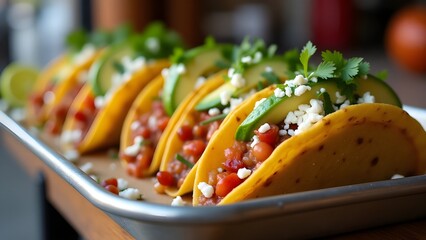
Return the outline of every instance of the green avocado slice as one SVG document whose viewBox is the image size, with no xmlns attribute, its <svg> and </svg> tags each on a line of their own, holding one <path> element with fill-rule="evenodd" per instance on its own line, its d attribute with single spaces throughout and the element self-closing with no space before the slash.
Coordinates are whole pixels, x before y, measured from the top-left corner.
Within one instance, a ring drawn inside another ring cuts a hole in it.
<svg viewBox="0 0 426 240">
<path fill-rule="evenodd" d="M 134 52 L 130 46 L 124 45 L 119 45 L 121 46 L 116 46 L 106 50 L 106 51 L 92 66 L 89 71 L 89 81 L 92 87 L 93 91 L 96 96 L 101 96 L 105 95 L 107 91 L 111 88 L 112 84 L 112 75 L 118 71 L 117 67 L 117 63 L 120 63 L 123 57 L 128 56 L 133 56 Z"/>
<path fill-rule="evenodd" d="M 336 92 L 340 90 L 338 86 L 338 82 L 334 79 L 330 79 L 328 80 L 321 80 L 316 83 L 310 82 L 309 84 L 312 89 L 299 96 L 292 95 L 291 97 L 284 96 L 282 98 L 272 95 L 256 107 L 241 124 L 238 128 L 235 135 L 235 139 L 239 141 L 250 141 L 250 140 L 254 134 L 254 130 L 258 129 L 263 123 L 272 123 L 276 124 L 284 120 L 289 112 L 297 109 L 299 105 L 309 103 L 311 99 L 319 99 L 319 93 L 322 88 L 327 92 L 332 103 L 336 102 Z M 356 90 L 356 95 L 361 96 L 365 93 L 368 92 L 375 97 L 375 102 L 386 103 L 402 107 L 401 102 L 394 90 L 382 80 L 371 75 L 367 75 L 367 78 L 360 77 L 354 80 L 357 87 Z"/>
<path fill-rule="evenodd" d="M 275 75 L 280 79 L 286 79 L 287 77 L 286 73 L 288 69 L 288 66 L 284 59 L 280 57 L 273 57 L 262 60 L 258 63 L 251 66 L 244 71 L 242 75 L 246 82 L 245 87 L 240 89 L 231 84 L 230 81 L 228 81 L 218 88 L 213 91 L 204 98 L 196 105 L 195 109 L 198 111 L 204 111 L 215 107 L 220 108 L 226 107 L 221 104 L 221 94 L 225 93 L 229 96 L 236 97 L 255 88 L 259 83 L 264 82 L 268 85 L 273 84 L 270 82 L 268 82 L 262 74 L 265 73 L 267 68 L 269 68 L 271 73 Z"/>
<path fill-rule="evenodd" d="M 198 79 L 207 75 L 215 72 L 221 69 L 216 65 L 220 61 L 227 61 L 225 54 L 226 51 L 231 51 L 232 45 L 226 45 L 203 46 L 192 49 L 185 53 L 184 56 L 185 61 L 181 63 L 175 63 L 170 67 L 165 81 L 165 85 L 163 91 L 163 103 L 167 114 L 171 116 L 178 106 L 189 93 L 195 89 Z"/>
</svg>

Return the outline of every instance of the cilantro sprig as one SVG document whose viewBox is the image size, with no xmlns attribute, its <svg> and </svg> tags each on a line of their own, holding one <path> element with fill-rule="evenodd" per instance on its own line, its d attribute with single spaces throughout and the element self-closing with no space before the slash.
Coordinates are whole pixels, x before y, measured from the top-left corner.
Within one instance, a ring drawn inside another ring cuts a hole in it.
<svg viewBox="0 0 426 240">
<path fill-rule="evenodd" d="M 245 37 L 239 47 L 234 48 L 232 59 L 232 63 L 230 67 L 234 69 L 234 73 L 243 73 L 246 68 L 253 64 L 257 63 L 265 58 L 269 58 L 274 56 L 277 50 L 277 46 L 273 45 L 267 46 L 264 41 L 260 39 L 255 39 L 252 43 L 249 37 Z"/>
<path fill-rule="evenodd" d="M 130 41 L 131 45 L 137 54 L 142 56 L 147 59 L 151 59 L 168 58 L 173 52 L 177 48 L 183 48 L 183 42 L 179 34 L 174 31 L 167 29 L 163 23 L 159 22 L 153 22 L 145 28 L 145 29 L 142 33 L 131 36 Z"/>
</svg>

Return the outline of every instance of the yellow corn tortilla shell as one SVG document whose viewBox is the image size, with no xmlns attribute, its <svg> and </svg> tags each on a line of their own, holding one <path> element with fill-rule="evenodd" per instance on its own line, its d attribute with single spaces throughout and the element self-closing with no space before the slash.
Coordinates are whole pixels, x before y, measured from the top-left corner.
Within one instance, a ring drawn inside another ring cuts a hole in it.
<svg viewBox="0 0 426 240">
<path fill-rule="evenodd" d="M 157 98 L 159 93 L 163 87 L 164 83 L 164 79 L 160 73 L 156 78 L 149 83 L 138 95 L 131 107 L 125 119 L 121 133 L 120 140 L 120 152 L 122 152 L 129 146 L 133 144 L 133 140 L 131 137 L 131 125 L 137 116 L 143 113 L 150 112 L 152 108 L 152 103 L 156 97 Z M 152 161 L 151 166 L 142 173 L 143 176 L 149 176 L 153 174 L 158 168 L 158 164 Z M 127 164 L 125 160 L 121 159 L 122 164 L 125 168 Z M 161 151 L 161 145 L 157 144 L 156 150 Z M 169 120 L 169 125 L 171 122 Z"/>
<path fill-rule="evenodd" d="M 97 50 L 94 54 L 83 63 L 75 66 L 69 74 L 65 76 L 65 78 L 59 81 L 59 83 L 53 90 L 54 95 L 55 97 L 52 102 L 46 104 L 44 108 L 45 108 L 44 115 L 49 116 L 56 105 L 57 105 L 61 102 L 65 95 L 77 86 L 80 82 L 82 77 L 84 77 L 80 75 L 87 75 L 90 68 L 97 58 L 102 55 L 103 50 Z"/>
<path fill-rule="evenodd" d="M 426 173 L 426 132 L 419 123 L 406 112 L 400 108 L 392 105 L 380 103 L 365 103 L 350 106 L 326 116 L 312 127 L 299 135 L 294 136 L 280 144 L 255 172 L 219 202 L 219 205 L 228 204 L 250 199 L 282 194 L 361 183 L 390 179 L 395 174 L 410 176 Z M 245 114 L 245 110 L 234 114 L 233 119 L 227 122 L 227 126 L 223 126 L 221 133 L 215 136 L 215 143 L 208 146 L 210 161 L 204 161 L 199 166 L 194 187 L 193 205 L 198 205 L 198 198 L 201 194 L 197 187 L 198 182 L 208 182 L 208 172 L 212 169 L 219 168 L 224 160 L 223 153 L 224 149 L 231 145 L 234 139 L 228 140 L 224 135 L 234 134 L 239 123 L 234 119 L 239 115 Z"/>
<path fill-rule="evenodd" d="M 160 140 L 162 145 L 164 145 L 164 152 L 155 151 L 154 159 L 161 162 L 160 171 L 167 171 L 167 165 L 182 148 L 183 144 L 177 133 L 179 128 L 186 123 L 195 110 L 195 106 L 208 94 L 215 89 L 223 84 L 225 80 L 222 76 L 226 75 L 226 71 L 221 71 L 209 77 L 205 83 L 199 88 L 186 97 L 183 102 L 176 111 L 181 113 L 173 115 L 170 122 L 174 123 L 167 130 L 166 138 L 162 136 Z M 197 166 L 197 162 L 188 174 L 180 188 L 168 187 L 164 190 L 167 194 L 174 197 L 186 194 L 192 191 Z"/>
<path fill-rule="evenodd" d="M 76 149 L 80 154 L 84 154 L 90 152 L 111 147 L 118 146 L 120 142 L 120 136 L 125 118 L 133 102 L 141 90 L 165 68 L 170 65 L 169 60 L 165 59 L 161 59 L 152 62 L 146 65 L 132 75 L 130 79 L 117 88 L 106 105 L 99 110 L 89 130 L 81 142 Z M 93 94 L 91 87 L 87 82 L 75 99 L 68 114 L 65 122 L 63 131 L 72 131 L 77 124 L 73 117 L 73 113 L 79 111 L 84 105 L 84 100 L 88 94 Z M 73 149 L 75 147 L 66 143 L 61 145 L 63 150 Z"/>
<path fill-rule="evenodd" d="M 69 60 L 68 61 L 69 56 L 65 53 L 50 61 L 47 65 L 41 72 L 38 77 L 34 85 L 32 95 L 39 94 L 44 91 L 49 83 L 54 79 L 54 77 L 60 70 L 64 65 L 68 64 Z M 28 101 L 26 108 L 26 117 L 27 115 L 26 124 L 30 126 L 38 125 L 39 121 L 36 116 L 38 116 L 34 107 L 31 101 Z M 42 119 L 40 120 L 44 121 L 48 118 L 41 112 Z"/>
</svg>

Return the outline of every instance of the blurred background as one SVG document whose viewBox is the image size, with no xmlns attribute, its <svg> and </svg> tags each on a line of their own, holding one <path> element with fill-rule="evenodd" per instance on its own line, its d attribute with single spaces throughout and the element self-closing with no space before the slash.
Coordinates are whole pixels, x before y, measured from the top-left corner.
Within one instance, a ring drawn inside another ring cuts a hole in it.
<svg viewBox="0 0 426 240">
<path fill-rule="evenodd" d="M 389 46 L 391 23 L 402 10 L 417 4 L 425 4 L 425 1 L 403 0 L 268 0 L 261 1 L 239 0 L 228 1 L 222 0 L 34 0 L 0 0 L 0 71 L 9 63 L 14 61 L 42 68 L 53 58 L 61 53 L 65 47 L 65 38 L 72 31 L 82 28 L 90 31 L 97 29 L 110 30 L 124 23 L 131 23 L 136 30 L 142 30 L 149 23 L 155 20 L 161 20 L 170 28 L 180 33 L 189 48 L 202 43 L 205 37 L 209 35 L 215 37 L 217 41 L 239 43 L 246 36 L 262 38 L 267 43 L 277 44 L 280 52 L 295 47 L 300 48 L 310 39 L 320 50 L 329 49 L 342 51 L 346 57 L 360 56 L 371 62 L 372 73 L 387 69 L 389 73 L 388 81 L 396 90 L 404 104 L 426 108 L 426 43 L 426 16 L 424 12 L 414 15 L 423 25 L 423 31 L 405 27 L 408 32 L 396 34 L 403 37 L 417 36 L 420 40 L 420 48 L 413 50 L 424 57 L 419 59 L 404 48 L 416 45 L 402 39 L 403 44 Z M 38 239 L 37 214 L 33 179 L 29 179 L 16 163 L 5 153 L 0 152 L 0 186 L 3 192 L 0 196 L 0 239 Z M 416 62 L 420 67 L 413 68 L 403 62 L 404 58 Z M 394 48 L 400 51 L 395 53 Z"/>
</svg>

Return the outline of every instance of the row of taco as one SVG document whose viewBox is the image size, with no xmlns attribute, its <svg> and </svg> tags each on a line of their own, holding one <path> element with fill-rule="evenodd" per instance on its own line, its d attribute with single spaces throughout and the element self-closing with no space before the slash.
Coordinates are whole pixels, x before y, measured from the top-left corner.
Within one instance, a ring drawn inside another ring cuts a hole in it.
<svg viewBox="0 0 426 240">
<path fill-rule="evenodd" d="M 138 178 L 156 176 L 155 190 L 176 197 L 193 193 L 193 205 L 209 205 L 226 204 L 254 198 L 343 185 L 389 179 L 396 174 L 408 176 L 426 173 L 426 133 L 418 122 L 401 109 L 401 102 L 393 89 L 382 80 L 368 73 L 369 65 L 361 58 L 344 59 L 339 52 L 323 51 L 320 64 L 309 63 L 317 48 L 309 41 L 301 51 L 291 50 L 279 55 L 274 45 L 268 46 L 260 39 L 252 43 L 246 38 L 240 45 L 216 43 L 208 37 L 204 45 L 183 51 L 178 35 L 155 23 L 139 35 L 112 44 L 95 47 L 88 42 L 78 53 L 66 53 L 47 67 L 41 76 L 27 107 L 29 126 L 42 126 L 43 131 L 60 136 L 60 146 L 65 156 L 70 158 L 119 145 L 119 157 L 128 174 Z"/>
</svg>

